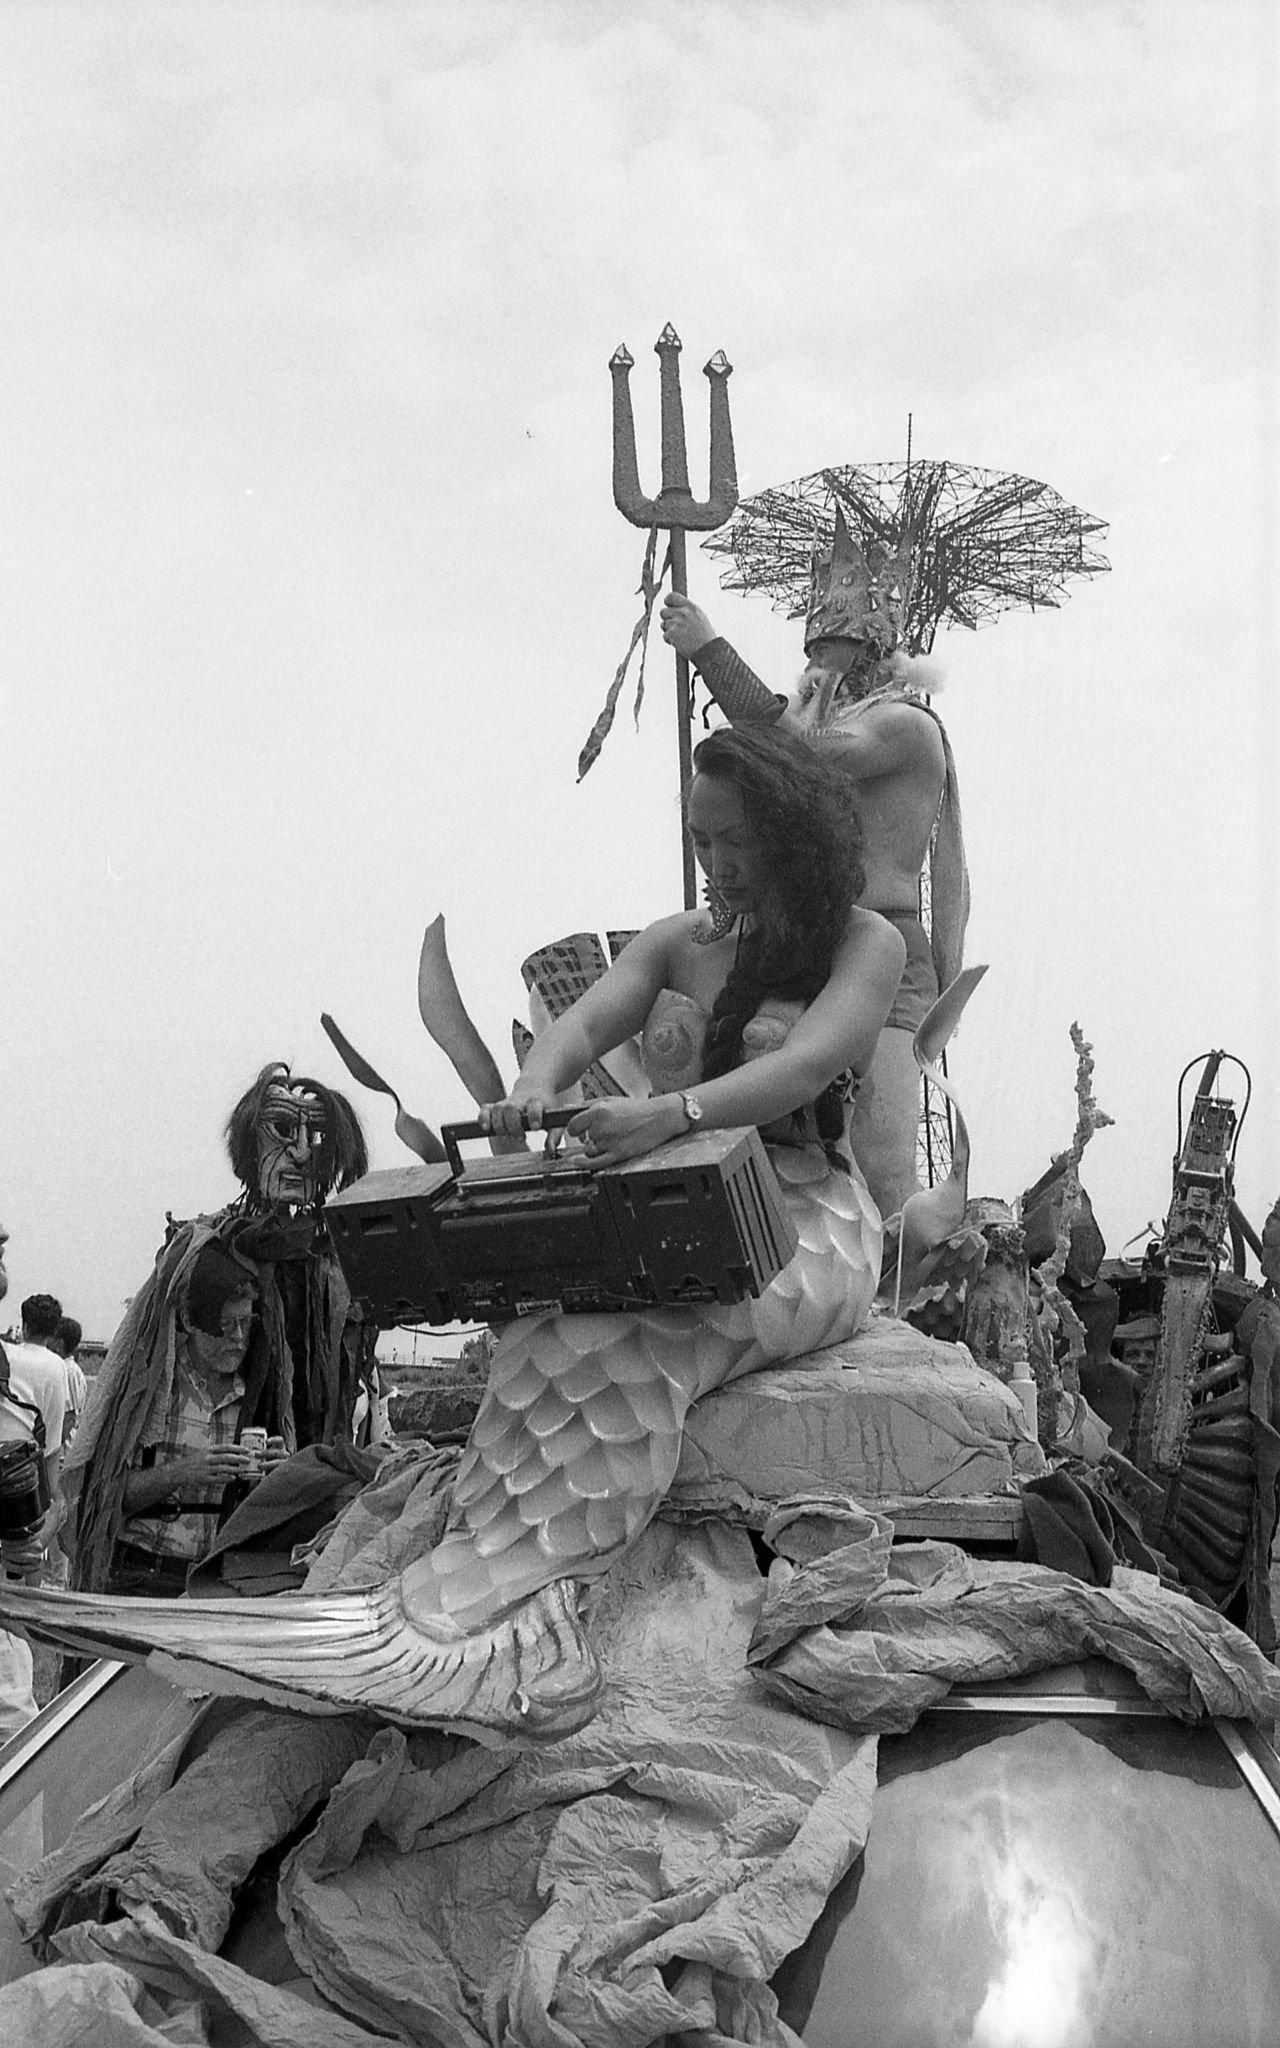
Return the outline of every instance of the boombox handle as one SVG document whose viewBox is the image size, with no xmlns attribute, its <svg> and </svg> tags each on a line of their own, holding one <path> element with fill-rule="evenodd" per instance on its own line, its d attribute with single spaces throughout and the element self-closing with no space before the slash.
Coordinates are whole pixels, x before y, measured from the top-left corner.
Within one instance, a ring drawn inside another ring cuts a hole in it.
<svg viewBox="0 0 1280 2048">
<path fill-rule="evenodd" d="M 462 1175 L 463 1167 L 459 1146 L 460 1141 L 490 1135 L 477 1119 L 442 1125 L 440 1135 L 445 1148 L 450 1169 L 456 1180 Z M 572 1118 L 580 1113 L 580 1105 L 572 1108 L 544 1111 L 541 1128 L 548 1132 L 564 1128 Z"/>
</svg>

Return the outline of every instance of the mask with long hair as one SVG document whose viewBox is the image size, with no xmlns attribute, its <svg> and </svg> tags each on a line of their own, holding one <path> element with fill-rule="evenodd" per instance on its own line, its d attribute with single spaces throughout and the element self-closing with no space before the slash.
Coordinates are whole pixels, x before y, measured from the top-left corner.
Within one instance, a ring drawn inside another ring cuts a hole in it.
<svg viewBox="0 0 1280 2048">
<path fill-rule="evenodd" d="M 245 1191 L 245 1206 L 252 1209 L 284 1207 L 314 1211 L 334 1188 L 342 1188 L 367 1172 L 368 1158 L 362 1128 L 346 1097 L 309 1077 L 293 1075 L 286 1064 L 277 1062 L 266 1065 L 232 1111 L 225 1130 L 231 1166 Z"/>
</svg>

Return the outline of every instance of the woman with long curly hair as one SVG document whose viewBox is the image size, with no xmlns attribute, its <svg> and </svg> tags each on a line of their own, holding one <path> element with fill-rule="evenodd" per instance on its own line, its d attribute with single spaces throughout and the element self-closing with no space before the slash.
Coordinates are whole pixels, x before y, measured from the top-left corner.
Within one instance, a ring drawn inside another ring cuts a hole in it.
<svg viewBox="0 0 1280 2048">
<path fill-rule="evenodd" d="M 685 911 L 654 923 L 630 942 L 612 969 L 538 1040 L 509 1099 L 481 1111 L 481 1120 L 497 1135 L 539 1126 L 543 1109 L 599 1056 L 641 1031 L 654 1092 L 649 1099 L 611 1098 L 593 1103 L 568 1127 L 599 1166 L 630 1159 L 690 1129 L 690 1084 L 699 1082 L 692 1116 L 706 1130 L 756 1125 L 768 1130 L 785 1118 L 792 1143 L 816 1137 L 833 1147 L 844 1135 L 832 1098 L 852 1096 L 892 999 L 891 977 L 902 969 L 903 943 L 883 918 L 859 907 L 861 835 L 845 775 L 800 739 L 778 728 L 745 727 L 714 732 L 696 748 L 687 822 L 695 855 L 706 876 L 712 912 Z M 680 1072 L 653 1054 L 671 1035 L 671 998 L 699 1046 L 685 1060 L 689 1083 L 657 1087 Z"/>
<path fill-rule="evenodd" d="M 491 1135 L 510 1138 L 541 1125 L 546 1111 L 598 1058 L 639 1033 L 653 1093 L 591 1101 L 566 1126 L 591 1168 L 632 1159 L 691 1131 L 760 1127 L 798 1238 L 798 1250 L 756 1300 L 587 1314 L 548 1310 L 518 1317 L 498 1333 L 484 1397 L 457 1472 L 443 1535 L 388 1585 L 367 1593 L 215 1603 L 144 1603 L 112 1624 L 129 1637 L 308 1700 L 381 1711 L 400 1721 L 530 1737 L 561 1736 L 589 1719 L 602 1678 L 578 1611 L 579 1588 L 608 1570 L 645 1529 L 674 1479 L 688 1407 L 731 1378 L 848 1339 L 864 1320 L 880 1276 L 881 1221 L 860 1174 L 843 1149 L 843 1101 L 871 1054 L 903 969 L 904 941 L 889 923 L 858 905 L 858 838 L 843 777 L 801 739 L 771 728 L 715 732 L 697 747 L 687 822 L 713 907 L 660 919 L 629 942 L 610 971 L 538 1038 L 510 1095 L 480 1111 Z M 82 1636 L 113 1640 L 87 1611 L 75 1617 Z"/>
</svg>

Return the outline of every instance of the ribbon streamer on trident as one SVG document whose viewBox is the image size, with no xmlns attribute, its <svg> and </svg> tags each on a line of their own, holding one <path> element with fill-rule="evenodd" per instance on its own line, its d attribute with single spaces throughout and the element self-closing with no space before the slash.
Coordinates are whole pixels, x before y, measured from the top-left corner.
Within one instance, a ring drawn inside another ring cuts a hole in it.
<svg viewBox="0 0 1280 2048">
<path fill-rule="evenodd" d="M 650 529 L 641 574 L 639 593 L 644 601 L 642 611 L 633 628 L 628 647 L 613 676 L 605 701 L 579 754 L 577 776 L 579 783 L 598 757 L 613 723 L 617 704 L 633 654 L 640 647 L 640 660 L 633 713 L 637 726 L 644 693 L 645 667 L 648 631 L 653 609 L 667 566 L 665 559 L 661 570 L 655 572 L 657 528 Z"/>
<path fill-rule="evenodd" d="M 607 702 L 579 761 L 579 780 L 597 756 L 608 726 L 631 652 L 648 627 L 659 578 L 653 577 L 653 535 L 659 528 L 668 531 L 672 591 L 682 595 L 687 592 L 686 531 L 711 531 L 728 520 L 738 501 L 735 457 L 726 386 L 733 367 L 720 350 L 703 366 L 710 385 L 709 496 L 696 502 L 689 487 L 685 429 L 678 360 L 682 343 L 669 323 L 654 346 L 660 362 L 661 490 L 655 499 L 641 494 L 629 378 L 635 360 L 622 344 L 609 362 L 613 393 L 613 493 L 616 506 L 631 523 L 652 530 L 643 583 L 645 608 Z M 676 656 L 677 715 L 682 816 L 692 778 L 691 695 L 688 659 Z M 694 860 L 688 837 L 683 833 L 684 906 L 691 909 L 696 903 Z"/>
</svg>

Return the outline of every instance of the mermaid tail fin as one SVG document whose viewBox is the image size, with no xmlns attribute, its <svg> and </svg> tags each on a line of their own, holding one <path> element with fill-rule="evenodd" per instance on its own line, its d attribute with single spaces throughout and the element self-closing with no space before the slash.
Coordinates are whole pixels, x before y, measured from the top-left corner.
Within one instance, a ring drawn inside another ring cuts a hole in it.
<svg viewBox="0 0 1280 2048">
<path fill-rule="evenodd" d="M 79 1652 L 138 1661 L 151 1657 L 187 1688 L 240 1693 L 290 1707 L 324 1712 L 369 1710 L 407 1725 L 450 1729 L 482 1741 L 501 1734 L 553 1740 L 582 1726 L 591 1716 L 601 1683 L 599 1665 L 581 1630 L 573 1584 L 558 1580 L 482 1632 L 467 1633 L 445 1618 L 429 1622 L 405 1609 L 407 1574 L 374 1591 L 339 1595 L 282 1595 L 263 1600 L 161 1599 L 56 1592 L 45 1588 L 5 1585 L 2 1597 L 5 1616 Z"/>
<path fill-rule="evenodd" d="M 79 1650 L 134 1659 L 159 1654 L 181 1682 L 320 1710 L 369 1709 L 404 1723 L 534 1738 L 563 1736 L 588 1720 L 600 1683 L 599 1667 L 576 1617 L 576 1581 L 601 1575 L 642 1532 L 671 1485 L 690 1401 L 722 1376 L 744 1348 L 731 1311 L 729 1331 L 701 1326 L 693 1310 L 661 1310 L 623 1315 L 528 1318 L 504 1332 L 457 1479 L 445 1537 L 382 1589 L 345 1595 L 284 1595 L 262 1600 L 116 1598 L 21 1587 L 0 1588 L 0 1611 Z"/>
<path fill-rule="evenodd" d="M 436 1548 L 378 1591 L 234 1601 L 119 1599 L 0 1585 L 0 1613 L 83 1649 L 135 1658 L 158 1653 L 185 1683 L 238 1691 L 314 1710 L 368 1709 L 405 1723 L 459 1729 L 478 1738 L 563 1736 L 588 1720 L 601 1679 L 576 1614 L 577 1584 L 603 1574 L 643 1530 L 670 1488 L 690 1403 L 733 1377 L 850 1337 L 866 1315 L 880 1270 L 880 1220 L 860 1178 L 831 1172 L 815 1147 L 778 1151 L 776 1166 L 799 1242 L 795 1256 L 756 1301 L 582 1316 L 549 1312 L 508 1325 L 496 1348 L 485 1395 L 459 1469 L 445 1535 Z"/>
</svg>

